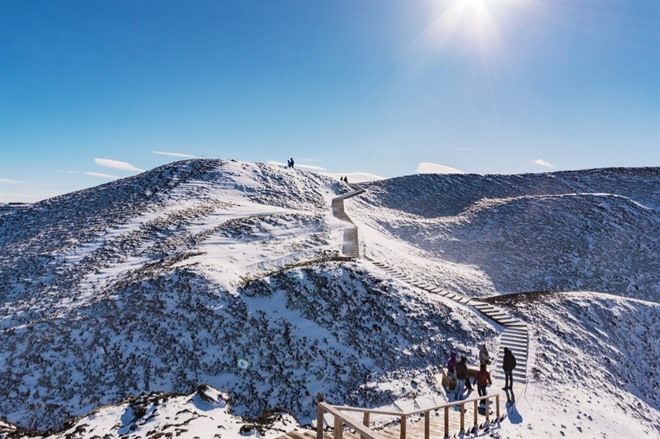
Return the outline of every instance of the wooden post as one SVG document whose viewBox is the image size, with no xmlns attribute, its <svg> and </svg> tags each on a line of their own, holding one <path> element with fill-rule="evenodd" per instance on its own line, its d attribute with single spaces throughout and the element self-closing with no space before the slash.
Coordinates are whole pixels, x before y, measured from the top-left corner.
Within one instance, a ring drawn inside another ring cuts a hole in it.
<svg viewBox="0 0 660 439">
<path fill-rule="evenodd" d="M 444 437 L 447 438 L 449 437 L 449 406 L 445 406 L 444 409 Z"/>
<path fill-rule="evenodd" d="M 335 416 L 334 421 L 334 439 L 342 439 L 343 437 L 343 423 L 341 418 L 337 416 Z"/>
<path fill-rule="evenodd" d="M 324 411 L 322 407 L 321 402 L 317 402 L 317 433 L 316 438 L 319 439 L 323 439 L 323 431 L 324 419 L 323 414 L 324 416 Z"/>
<path fill-rule="evenodd" d="M 497 394 L 495 395 L 496 405 L 496 420 L 498 420 L 499 422 L 500 416 L 500 411 L 499 398 L 499 394 Z"/>
<path fill-rule="evenodd" d="M 402 414 L 401 419 L 400 438 L 401 439 L 406 439 L 406 416 Z"/>
<path fill-rule="evenodd" d="M 478 425 L 478 402 L 476 399 L 474 402 L 474 427 L 477 427 Z"/>
<path fill-rule="evenodd" d="M 430 411 L 426 411 L 425 413 L 424 411 L 425 421 L 424 427 L 425 429 L 424 438 L 426 439 L 430 439 Z"/>
<path fill-rule="evenodd" d="M 490 401 L 490 397 L 488 397 L 484 400 L 483 400 L 485 403 L 485 415 L 486 421 L 487 423 L 489 422 L 489 418 L 490 406 L 489 408 Z"/>
<path fill-rule="evenodd" d="M 465 431 L 465 403 L 461 403 L 460 406 L 460 433 L 464 433 Z"/>
<path fill-rule="evenodd" d="M 367 427 L 369 427 L 370 423 L 370 413 L 368 412 L 364 412 L 363 417 L 363 425 Z M 361 436 L 360 434 L 361 439 L 366 439 L 366 437 L 361 434 Z"/>
</svg>

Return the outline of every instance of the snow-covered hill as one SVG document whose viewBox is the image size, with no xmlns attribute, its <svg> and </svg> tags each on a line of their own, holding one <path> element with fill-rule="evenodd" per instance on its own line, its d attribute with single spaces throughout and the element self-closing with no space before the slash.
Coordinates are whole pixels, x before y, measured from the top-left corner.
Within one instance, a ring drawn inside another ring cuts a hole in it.
<svg viewBox="0 0 660 439">
<path fill-rule="evenodd" d="M 505 436 L 513 438 L 542 437 L 590 438 L 597 437 L 624 438 L 660 437 L 660 378 L 657 360 L 660 356 L 660 305 L 656 302 L 647 302 L 599 293 L 579 292 L 528 294 L 520 296 L 503 296 L 494 302 L 509 305 L 514 313 L 529 323 L 533 363 L 530 371 L 533 376 L 524 396 L 518 399 L 515 409 L 510 414 Z"/>
<path fill-rule="evenodd" d="M 0 357 L 0 417 L 26 428 L 60 429 L 69 416 L 83 416 L 105 404 L 108 412 L 67 423 L 68 434 L 85 424 L 83 437 L 123 434 L 129 424 L 130 395 L 147 394 L 176 411 L 199 409 L 192 395 L 178 400 L 172 394 L 189 395 L 203 382 L 228 394 L 231 403 L 216 415 L 232 425 L 247 422 L 230 416 L 257 418 L 273 410 L 291 413 L 303 425 L 315 417 L 314 397 L 319 390 L 332 403 L 377 406 L 431 405 L 445 400 L 433 376 L 452 350 L 474 357 L 481 341 L 495 352 L 500 328 L 468 307 L 394 279 L 366 259 L 348 260 L 340 255 L 345 224 L 331 216 L 330 200 L 351 188 L 313 173 L 260 164 L 213 160 L 190 160 L 161 167 L 137 176 L 37 203 L 0 217 L 0 330 L 4 342 Z M 595 370 L 598 379 L 614 380 L 603 372 L 603 360 L 616 361 L 620 352 L 638 356 L 646 374 L 655 374 L 660 332 L 658 303 L 659 169 L 616 169 L 520 176 L 420 175 L 369 183 L 365 194 L 346 202 L 346 210 L 358 227 L 363 252 L 413 276 L 459 294 L 484 297 L 519 291 L 592 290 L 621 296 L 581 295 L 516 303 L 520 316 L 539 331 L 530 344 L 538 384 L 550 389 L 557 385 L 556 366 L 545 367 L 541 361 L 556 361 L 558 349 L 572 349 L 586 367 Z M 659 434 L 651 426 L 658 417 L 658 396 L 639 385 L 627 388 L 613 414 L 635 413 L 640 434 Z M 626 325 L 609 327 L 610 315 L 582 316 L 574 303 L 588 303 L 588 309 L 612 308 Z M 642 350 L 626 347 L 625 337 L 631 323 L 638 338 L 648 341 Z M 595 351 L 587 334 L 605 334 L 606 341 Z M 609 373 L 630 380 L 625 368 L 610 367 Z M 535 433 L 549 428 L 545 419 L 535 418 Z M 598 386 L 612 402 L 616 381 L 610 387 Z M 200 427 L 185 434 L 213 437 Z M 547 326 L 559 316 L 571 324 Z M 142 427 L 132 423 L 135 438 Z M 647 377 L 656 390 L 658 378 Z M 106 419 L 103 435 L 98 418 Z M 559 402 L 548 397 L 548 407 Z"/>
<path fill-rule="evenodd" d="M 356 223 L 373 235 L 367 253 L 401 267 L 422 265 L 419 275 L 447 289 L 458 290 L 467 295 L 486 295 L 525 291 L 564 291 L 579 290 L 598 291 L 656 301 L 660 296 L 660 273 L 657 256 L 660 252 L 660 173 L 657 168 L 610 169 L 515 176 L 421 175 L 366 184 L 367 192 L 348 209 Z M 383 243 L 391 238 L 408 242 L 411 247 L 404 258 L 392 254 Z"/>
</svg>

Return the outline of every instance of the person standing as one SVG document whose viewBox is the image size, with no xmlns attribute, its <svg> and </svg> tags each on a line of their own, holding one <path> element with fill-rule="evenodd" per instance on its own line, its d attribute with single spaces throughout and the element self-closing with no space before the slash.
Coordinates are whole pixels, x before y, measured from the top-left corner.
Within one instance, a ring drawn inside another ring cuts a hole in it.
<svg viewBox="0 0 660 439">
<path fill-rule="evenodd" d="M 456 352 L 452 352 L 448 361 L 447 362 L 446 366 L 448 371 L 448 378 L 453 381 L 455 371 L 455 367 L 457 359 L 457 354 Z"/>
<path fill-rule="evenodd" d="M 492 381 L 489 373 L 486 369 L 486 364 L 481 364 L 479 372 L 477 372 L 476 377 L 476 381 L 478 393 L 479 396 L 486 396 L 487 393 L 486 389 L 488 385 L 492 385 Z"/>
<path fill-rule="evenodd" d="M 291 157 L 289 161 L 290 163 L 290 167 L 293 168 L 294 168 L 294 159 L 292 158 Z"/>
<path fill-rule="evenodd" d="M 460 362 L 456 364 L 455 369 L 456 384 L 455 393 L 455 400 L 463 399 L 462 398 L 465 386 L 465 381 L 467 378 L 468 369 L 466 364 L 467 358 L 462 355 Z"/>
<path fill-rule="evenodd" d="M 481 344 L 479 354 L 480 366 L 481 366 L 490 364 L 491 361 L 485 344 Z"/>
<path fill-rule="evenodd" d="M 508 347 L 504 347 L 504 354 L 502 366 L 504 371 L 505 377 L 505 387 L 503 387 L 503 390 L 512 390 L 513 380 L 512 372 L 516 365 L 516 360 L 512 352 Z"/>
</svg>

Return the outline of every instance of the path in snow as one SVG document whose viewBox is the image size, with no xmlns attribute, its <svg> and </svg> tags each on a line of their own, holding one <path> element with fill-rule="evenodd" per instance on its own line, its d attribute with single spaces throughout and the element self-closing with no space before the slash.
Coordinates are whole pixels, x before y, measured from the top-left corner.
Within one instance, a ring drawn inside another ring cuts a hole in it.
<svg viewBox="0 0 660 439">
<path fill-rule="evenodd" d="M 344 232 L 344 240 L 342 249 L 343 256 L 356 258 L 360 256 L 359 251 L 358 229 L 350 218 L 345 212 L 344 207 L 344 200 L 351 197 L 358 195 L 364 192 L 364 189 L 357 185 L 349 184 L 353 191 L 333 199 L 332 202 L 332 207 L 333 215 L 340 220 L 349 223 L 350 225 Z"/>
</svg>

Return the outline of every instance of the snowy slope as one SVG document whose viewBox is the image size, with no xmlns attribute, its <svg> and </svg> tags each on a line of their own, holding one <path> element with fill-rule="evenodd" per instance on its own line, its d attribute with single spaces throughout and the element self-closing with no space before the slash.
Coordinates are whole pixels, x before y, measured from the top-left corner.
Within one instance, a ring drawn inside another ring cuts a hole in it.
<svg viewBox="0 0 660 439">
<path fill-rule="evenodd" d="M 227 429 L 221 437 L 236 437 L 234 428 L 271 410 L 289 412 L 303 425 L 314 419 L 316 391 L 335 404 L 399 407 L 440 403 L 446 399 L 433 376 L 454 349 L 474 360 L 481 341 L 494 353 L 501 328 L 470 308 L 405 284 L 363 259 L 349 261 L 339 255 L 345 224 L 330 215 L 330 199 L 351 189 L 337 182 L 311 173 L 260 164 L 213 160 L 192 160 L 168 165 L 130 178 L 31 205 L 0 217 L 0 326 L 4 348 L 0 354 L 0 417 L 26 428 L 60 429 L 69 416 L 83 416 L 106 404 L 103 427 L 96 415 L 69 422 L 62 435 L 85 425 L 84 437 L 116 435 L 129 424 L 126 397 L 146 393 L 181 412 L 199 410 L 191 393 L 203 382 L 228 394 L 232 405 L 214 408 Z M 621 352 L 636 356 L 657 376 L 659 279 L 658 274 L 658 168 L 601 170 L 518 176 L 420 175 L 368 183 L 366 193 L 347 202 L 346 211 L 358 226 L 362 252 L 419 279 L 467 296 L 490 296 L 521 291 L 590 290 L 610 293 L 619 297 L 591 293 L 516 304 L 519 318 L 533 326 L 530 368 L 537 371 L 528 388 L 561 389 L 554 364 L 564 348 L 581 358 L 586 368 L 597 370 L 599 381 L 628 376 L 625 368 L 609 368 L 612 376 L 602 373 L 604 361 L 622 361 Z M 653 421 L 658 419 L 657 381 L 649 377 L 651 387 L 629 386 L 622 397 L 613 396 L 620 381 L 597 389 L 609 403 L 588 413 L 595 419 L 613 412 L 619 424 L 609 428 L 599 422 L 586 437 L 603 434 L 654 437 Z M 527 393 L 501 434 L 516 437 L 562 434 L 533 409 L 524 413 Z M 610 328 L 611 314 L 581 315 L 580 299 L 588 309 L 609 309 L 628 325 Z M 540 407 L 550 412 L 557 403 L 572 412 L 583 404 L 545 397 Z M 630 327 L 643 343 L 639 350 L 626 345 Z M 182 437 L 214 437 L 201 427 L 189 429 Z M 593 400 L 596 391 L 571 378 L 566 385 L 577 386 Z M 620 424 L 632 412 L 639 428 L 625 430 Z M 166 423 L 160 415 L 153 418 L 152 432 L 161 431 Z M 603 334 L 606 340 L 594 348 L 589 334 Z M 514 423 L 520 417 L 534 421 L 531 428 Z M 147 434 L 136 424 L 133 438 Z M 568 321 L 560 327 L 547 322 Z M 265 437 L 277 437 L 275 428 Z"/>
<path fill-rule="evenodd" d="M 524 395 L 519 397 L 515 408 L 509 411 L 510 423 L 502 437 L 518 438 L 537 437 L 562 437 L 581 438 L 600 437 L 623 438 L 660 437 L 660 378 L 657 361 L 660 356 L 660 304 L 598 293 L 570 292 L 504 297 L 494 302 L 511 305 L 513 312 L 530 324 L 534 364 L 531 370 L 533 377 Z"/>
<path fill-rule="evenodd" d="M 444 288 L 475 296 L 525 291 L 585 290 L 605 292 L 656 301 L 660 295 L 660 273 L 656 256 L 660 253 L 660 173 L 657 168 L 619 169 L 512 176 L 420 175 L 367 184 L 367 193 L 348 208 L 348 212 L 364 232 L 367 253 L 410 271 L 409 265 L 424 264 L 418 274 Z M 379 244 L 391 238 L 410 244 L 404 259 Z"/>
<path fill-rule="evenodd" d="M 0 413 L 10 421 L 31 428 L 57 427 L 70 415 L 81 415 L 102 404 L 112 404 L 130 395 L 154 390 L 186 393 L 204 381 L 233 395 L 235 413 L 256 417 L 269 408 L 281 407 L 307 423 L 314 415 L 313 397 L 319 390 L 334 400 L 363 404 L 390 403 L 409 389 L 389 389 L 393 381 L 428 381 L 427 390 L 435 385 L 429 366 L 441 362 L 452 347 L 443 341 L 454 336 L 469 346 L 496 333 L 471 312 L 369 272 L 371 267 L 337 260 L 342 224 L 330 216 L 330 198 L 344 188 L 313 174 L 262 165 L 228 162 L 189 161 L 161 168 L 137 177 L 41 203 L 5 218 L 1 226 L 3 292 L 0 324 L 6 348 L 0 355 L 2 363 Z M 311 258 L 321 262 L 280 271 Z"/>
</svg>

